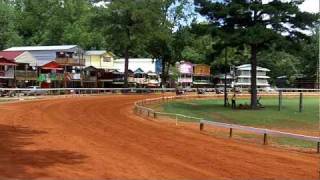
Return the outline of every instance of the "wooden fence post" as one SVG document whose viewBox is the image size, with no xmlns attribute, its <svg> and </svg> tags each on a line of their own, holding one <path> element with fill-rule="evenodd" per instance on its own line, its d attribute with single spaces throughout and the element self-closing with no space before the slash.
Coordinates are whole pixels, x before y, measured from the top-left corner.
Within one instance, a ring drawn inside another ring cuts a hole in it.
<svg viewBox="0 0 320 180">
<path fill-rule="evenodd" d="M 200 123 L 200 130 L 201 132 L 204 128 L 204 124 L 202 123 Z"/>
<path fill-rule="evenodd" d="M 156 119 L 156 112 L 154 112 L 154 113 L 153 116 L 154 114 L 154 119 Z"/>
<path fill-rule="evenodd" d="M 299 101 L 299 112 L 302 112 L 303 108 L 303 94 L 301 91 Z"/>
<path fill-rule="evenodd" d="M 229 134 L 229 138 L 232 138 L 233 128 L 230 128 Z"/>
<path fill-rule="evenodd" d="M 280 111 L 281 110 L 282 102 L 282 92 L 280 89 L 279 94 L 279 99 L 278 110 Z"/>
<path fill-rule="evenodd" d="M 320 142 L 317 142 L 317 153 L 320 153 Z"/>
<path fill-rule="evenodd" d="M 267 135 L 267 133 L 264 133 L 264 140 L 263 144 L 266 145 L 268 144 Z"/>
</svg>

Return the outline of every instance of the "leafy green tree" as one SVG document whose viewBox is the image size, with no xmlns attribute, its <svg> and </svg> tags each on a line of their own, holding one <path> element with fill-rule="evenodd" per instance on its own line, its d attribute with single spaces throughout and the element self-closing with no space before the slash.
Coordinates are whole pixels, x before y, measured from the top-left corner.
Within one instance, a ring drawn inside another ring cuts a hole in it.
<svg viewBox="0 0 320 180">
<path fill-rule="evenodd" d="M 106 38 L 106 44 L 108 49 L 113 51 L 117 54 L 124 56 L 125 60 L 124 87 L 128 87 L 128 73 L 129 57 L 134 56 L 134 52 L 135 52 L 139 49 L 144 49 L 144 45 L 147 40 L 146 36 L 152 30 L 151 25 L 152 9 L 152 0 L 134 0 L 130 1 L 124 0 L 118 0 L 116 1 L 111 1 L 107 8 L 103 7 L 100 7 L 94 22 L 99 28 L 103 28 L 103 33 Z"/>
<path fill-rule="evenodd" d="M 22 43 L 22 40 L 17 31 L 15 24 L 17 16 L 15 10 L 11 4 L 5 1 L 2 1 L 0 0 L 0 49 L 4 49 L 14 45 L 18 45 Z"/>
<path fill-rule="evenodd" d="M 19 34 L 23 37 L 25 45 L 46 45 L 69 44 L 77 44 L 86 49 L 93 49 L 102 47 L 101 33 L 91 30 L 91 19 L 94 15 L 95 12 L 91 3 L 87 0 L 52 0 L 48 1 L 38 0 L 16 0 L 13 4 L 18 14 L 18 18 L 15 22 L 19 30 Z"/>
<path fill-rule="evenodd" d="M 300 39 L 309 38 L 300 30 L 308 30 L 313 27 L 314 27 L 318 17 L 318 15 L 299 11 L 299 6 L 304 0 L 297 0 L 287 1 L 275 0 L 265 3 L 261 0 L 226 0 L 222 1 L 200 0 L 195 0 L 195 3 L 197 10 L 201 15 L 206 16 L 215 27 L 214 34 L 220 36 L 224 42 L 221 46 L 241 46 L 246 45 L 250 47 L 251 57 L 250 59 L 252 68 L 251 75 L 251 108 L 257 108 L 257 90 L 256 79 L 257 73 L 256 69 L 257 63 L 257 53 L 268 47 L 272 43 L 280 43 L 284 41 L 296 42 Z"/>
<path fill-rule="evenodd" d="M 187 25 L 189 20 L 194 16 L 192 12 L 188 11 L 191 5 L 190 1 L 186 0 L 165 0 L 161 1 L 155 1 L 154 6 L 153 13 L 155 18 L 153 18 L 153 31 L 150 35 L 147 51 L 155 58 L 162 60 L 162 71 L 161 75 L 162 79 L 162 84 L 163 88 L 166 84 L 169 72 L 170 66 L 174 65 L 176 61 L 182 60 L 182 52 L 186 43 L 187 36 L 187 32 L 184 28 L 185 25 Z"/>
<path fill-rule="evenodd" d="M 302 41 L 301 44 L 302 50 L 300 51 L 296 51 L 291 53 L 300 58 L 300 65 L 301 63 L 300 70 L 301 68 L 300 72 L 305 75 L 310 79 L 314 81 L 315 83 L 317 80 L 317 71 L 319 71 L 319 34 L 314 33 L 310 41 Z"/>
<path fill-rule="evenodd" d="M 268 74 L 271 77 L 270 82 L 271 84 L 275 84 L 275 81 L 277 77 L 282 76 L 286 76 L 289 78 L 301 73 L 301 58 L 284 51 L 278 51 L 275 49 L 269 49 L 271 50 L 262 51 L 258 53 L 257 58 L 260 66 L 267 68 L 271 70 Z"/>
</svg>

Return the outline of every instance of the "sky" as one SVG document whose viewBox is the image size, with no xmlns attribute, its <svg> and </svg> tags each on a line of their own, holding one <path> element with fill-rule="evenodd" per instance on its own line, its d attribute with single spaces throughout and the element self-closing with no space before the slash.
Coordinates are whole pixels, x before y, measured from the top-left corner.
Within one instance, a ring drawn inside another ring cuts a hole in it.
<svg viewBox="0 0 320 180">
<path fill-rule="evenodd" d="M 300 7 L 301 11 L 305 11 L 315 13 L 319 12 L 319 7 L 320 5 L 319 0 L 305 0 L 305 1 Z"/>
<path fill-rule="evenodd" d="M 320 0 L 305 0 L 299 7 L 301 11 L 304 11 L 312 13 L 316 13 L 320 11 Z M 197 15 L 197 19 L 200 23 L 201 22 L 205 21 L 205 18 L 200 16 L 201 15 Z M 265 2 L 269 2 L 273 0 L 271 0 L 262 0 Z M 285 1 L 291 1 L 289 0 L 282 0 Z M 194 0 L 189 0 L 192 1 Z M 220 0 L 216 0 L 218 1 Z"/>
</svg>

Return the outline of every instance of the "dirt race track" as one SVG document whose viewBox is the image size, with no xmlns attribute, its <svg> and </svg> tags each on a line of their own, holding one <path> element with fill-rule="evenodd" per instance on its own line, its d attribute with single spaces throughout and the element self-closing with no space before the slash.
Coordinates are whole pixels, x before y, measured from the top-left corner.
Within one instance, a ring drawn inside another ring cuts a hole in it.
<svg viewBox="0 0 320 180">
<path fill-rule="evenodd" d="M 194 129 L 179 127 L 165 123 L 146 120 L 135 116 L 132 111 L 133 102 L 146 97 L 135 95 L 112 95 L 96 97 L 77 97 L 62 99 L 33 101 L 5 104 L 0 104 L 0 179 L 10 178 L 27 179 L 100 179 L 104 178 L 127 179 L 271 179 L 318 179 L 319 156 L 314 153 L 305 153 L 266 146 L 241 142 L 234 140 L 219 139 L 201 133 Z"/>
</svg>

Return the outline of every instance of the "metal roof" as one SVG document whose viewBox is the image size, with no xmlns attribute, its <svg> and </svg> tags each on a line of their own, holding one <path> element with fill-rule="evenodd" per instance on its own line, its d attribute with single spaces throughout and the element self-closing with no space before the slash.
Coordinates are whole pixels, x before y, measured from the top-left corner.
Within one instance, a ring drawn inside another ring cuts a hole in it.
<svg viewBox="0 0 320 180">
<path fill-rule="evenodd" d="M 46 51 L 50 50 L 55 51 L 64 50 L 68 50 L 74 48 L 78 47 L 76 46 L 78 45 L 59 45 L 55 46 L 28 46 L 16 47 L 12 47 L 8 49 L 4 50 L 5 51 Z"/>
<path fill-rule="evenodd" d="M 23 52 L 24 54 L 24 51 L 0 51 L 0 56 L 1 56 L 9 60 L 10 60 L 14 61 L 16 57 L 20 56 Z"/>
<path fill-rule="evenodd" d="M 0 65 L 9 65 L 16 66 L 16 63 L 5 58 L 1 56 L 0 57 Z"/>
<path fill-rule="evenodd" d="M 86 53 L 84 54 L 89 55 L 102 55 L 106 53 L 106 51 L 104 50 L 94 50 L 92 51 L 86 51 Z"/>
<path fill-rule="evenodd" d="M 241 70 L 249 70 L 250 72 L 251 68 L 251 64 L 244 64 L 236 67 L 238 68 L 236 69 Z M 269 69 L 265 68 L 264 68 L 257 66 L 257 71 L 271 71 Z"/>
</svg>

